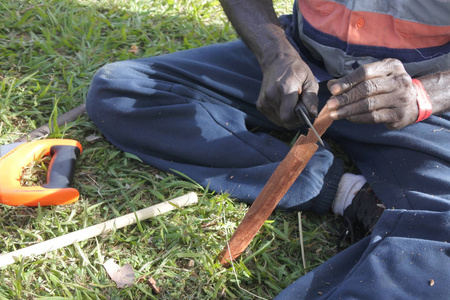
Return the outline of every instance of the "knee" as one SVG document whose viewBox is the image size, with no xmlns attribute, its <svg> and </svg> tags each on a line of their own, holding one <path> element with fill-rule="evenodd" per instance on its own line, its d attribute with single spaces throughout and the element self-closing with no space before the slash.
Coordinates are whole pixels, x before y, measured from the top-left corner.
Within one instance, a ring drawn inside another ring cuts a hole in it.
<svg viewBox="0 0 450 300">
<path fill-rule="evenodd" d="M 115 63 L 110 63 L 100 68 L 94 75 L 91 82 L 86 98 L 86 108 L 88 115 L 92 121 L 96 122 L 99 116 L 104 115 L 104 112 L 108 103 L 110 102 L 106 100 L 111 97 L 111 93 L 115 84 L 114 82 L 122 76 L 123 76 L 127 68 L 123 66 L 121 62 L 113 62 Z"/>
<path fill-rule="evenodd" d="M 88 101 L 93 100 L 107 96 L 113 93 L 116 95 L 129 90 L 139 89 L 140 87 L 138 83 L 143 84 L 158 75 L 154 68 L 155 63 L 153 58 L 148 58 L 144 60 L 129 60 L 110 63 L 103 66 L 96 72 L 92 79 L 88 97 Z"/>
<path fill-rule="evenodd" d="M 95 94 L 95 97 L 101 91 L 106 91 L 112 87 L 116 85 L 116 81 L 129 77 L 130 69 L 130 65 L 126 62 L 114 62 L 105 65 L 98 70 L 94 75 L 91 81 L 90 90 L 89 92 Z"/>
<path fill-rule="evenodd" d="M 107 64 L 100 68 L 93 76 L 86 98 L 86 106 L 88 114 L 92 116 L 96 113 L 105 109 L 112 102 L 107 100 L 122 96 L 127 93 L 127 89 L 136 77 L 136 64 L 132 61 L 120 61 Z"/>
</svg>

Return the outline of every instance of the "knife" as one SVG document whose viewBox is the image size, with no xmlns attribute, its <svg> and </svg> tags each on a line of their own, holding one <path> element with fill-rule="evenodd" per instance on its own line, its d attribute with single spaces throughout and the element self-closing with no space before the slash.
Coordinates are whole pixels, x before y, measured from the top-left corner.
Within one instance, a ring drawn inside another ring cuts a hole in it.
<svg viewBox="0 0 450 300">
<path fill-rule="evenodd" d="M 324 143 L 320 136 L 315 129 L 311 122 L 307 116 L 308 112 L 307 114 L 306 107 L 301 103 L 300 103 L 296 106 L 295 111 L 297 115 L 297 116 L 300 120 L 304 120 L 309 127 L 318 139 L 318 140 L 323 147 L 325 147 Z"/>
</svg>

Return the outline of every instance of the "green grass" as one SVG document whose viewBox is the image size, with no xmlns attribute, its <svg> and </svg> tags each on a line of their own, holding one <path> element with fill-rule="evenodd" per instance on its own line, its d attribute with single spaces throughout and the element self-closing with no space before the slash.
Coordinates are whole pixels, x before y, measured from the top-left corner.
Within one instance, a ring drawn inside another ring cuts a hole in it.
<svg viewBox="0 0 450 300">
<path fill-rule="evenodd" d="M 297 213 L 276 212 L 270 217 L 241 258 L 229 269 L 222 268 L 215 259 L 247 211 L 247 207 L 225 195 L 212 193 L 187 180 L 159 171 L 110 145 L 85 115 L 76 121 L 53 133 L 54 137 L 77 139 L 83 144 L 84 151 L 79 159 L 74 184 L 81 194 L 80 200 L 73 205 L 35 208 L 0 206 L 0 250 L 5 253 L 65 234 L 193 191 L 201 197 L 198 205 L 173 212 L 37 257 L 21 259 L 0 271 L 0 299 L 255 299 L 255 295 L 270 299 L 295 280 L 336 253 L 335 241 L 336 233 L 334 217 L 303 213 L 302 222 L 306 260 L 302 262 Z M 93 74 L 102 65 L 114 61 L 162 54 L 236 39 L 236 34 L 222 12 L 218 1 L 107 0 L 31 0 L 5 0 L 0 3 L 0 99 L 0 144 L 7 144 L 49 121 L 55 108 L 61 114 L 83 103 Z M 162 293 L 154 295 L 146 280 L 137 280 L 133 286 L 118 290 L 101 265 L 111 257 L 121 266 L 130 262 L 138 278 L 154 278 Z M 275 3 L 279 13 L 291 11 L 292 3 L 286 0 Z"/>
</svg>

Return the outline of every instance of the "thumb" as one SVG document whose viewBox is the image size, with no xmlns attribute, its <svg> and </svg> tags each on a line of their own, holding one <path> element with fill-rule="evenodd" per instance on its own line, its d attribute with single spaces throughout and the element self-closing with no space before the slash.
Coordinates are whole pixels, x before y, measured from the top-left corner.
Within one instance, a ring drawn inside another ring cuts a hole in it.
<svg viewBox="0 0 450 300">
<path fill-rule="evenodd" d="M 318 104 L 319 102 L 316 88 L 311 88 L 309 89 L 304 89 L 301 93 L 300 97 L 301 101 L 306 108 L 311 117 L 317 117 L 318 113 Z"/>
</svg>

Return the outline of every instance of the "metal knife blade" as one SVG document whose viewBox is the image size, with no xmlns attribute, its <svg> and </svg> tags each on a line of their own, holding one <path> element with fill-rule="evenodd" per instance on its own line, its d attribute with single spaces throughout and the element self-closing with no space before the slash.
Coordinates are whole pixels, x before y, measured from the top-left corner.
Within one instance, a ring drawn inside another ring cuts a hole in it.
<svg viewBox="0 0 450 300">
<path fill-rule="evenodd" d="M 295 111 L 297 115 L 298 118 L 303 119 L 316 136 L 318 139 L 318 140 L 322 146 L 325 146 L 323 141 L 320 136 L 317 132 L 309 119 L 306 114 L 304 110 L 305 109 L 303 105 L 301 104 L 299 104 L 295 109 Z"/>
</svg>

